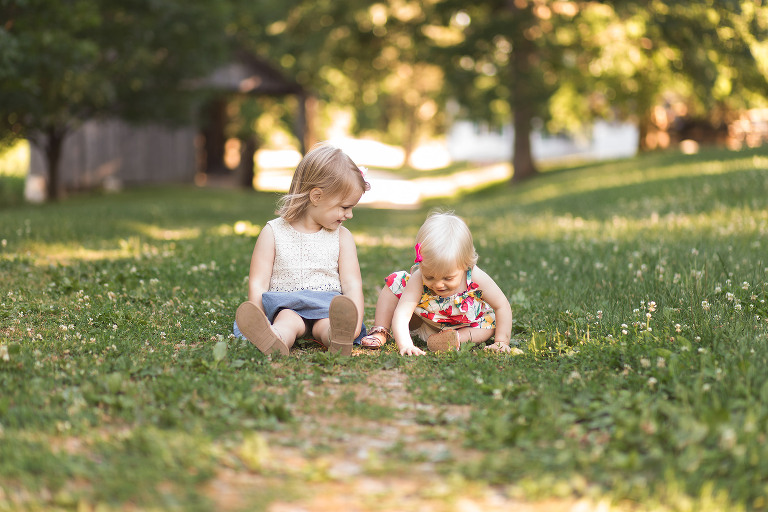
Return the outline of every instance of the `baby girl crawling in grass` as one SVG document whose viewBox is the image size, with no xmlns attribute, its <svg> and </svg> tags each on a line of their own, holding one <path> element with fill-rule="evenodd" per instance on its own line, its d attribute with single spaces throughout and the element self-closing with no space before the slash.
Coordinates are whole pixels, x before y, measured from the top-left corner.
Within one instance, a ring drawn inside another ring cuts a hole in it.
<svg viewBox="0 0 768 512">
<path fill-rule="evenodd" d="M 501 352 L 510 352 L 512 313 L 509 301 L 494 280 L 476 265 L 478 257 L 474 247 L 471 232 L 462 219 L 450 213 L 432 213 L 417 233 L 415 249 L 416 253 L 415 264 L 410 272 L 398 271 L 386 277 L 386 285 L 380 292 L 375 313 L 375 325 L 361 341 L 362 347 L 378 349 L 385 344 L 391 332 L 401 355 L 421 355 L 426 352 L 414 345 L 411 335 L 416 335 L 426 342 L 430 351 L 457 350 L 462 343 L 484 343 L 494 337 L 494 343 L 484 348 Z"/>
</svg>

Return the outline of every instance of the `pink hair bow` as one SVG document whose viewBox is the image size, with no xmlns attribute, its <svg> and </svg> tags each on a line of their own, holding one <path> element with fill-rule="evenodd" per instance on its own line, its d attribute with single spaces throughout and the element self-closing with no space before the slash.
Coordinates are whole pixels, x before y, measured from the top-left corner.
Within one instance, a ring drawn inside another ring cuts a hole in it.
<svg viewBox="0 0 768 512">
<path fill-rule="evenodd" d="M 416 243 L 415 246 L 416 257 L 414 261 L 417 263 L 422 262 L 423 259 L 421 253 L 421 243 Z"/>
</svg>

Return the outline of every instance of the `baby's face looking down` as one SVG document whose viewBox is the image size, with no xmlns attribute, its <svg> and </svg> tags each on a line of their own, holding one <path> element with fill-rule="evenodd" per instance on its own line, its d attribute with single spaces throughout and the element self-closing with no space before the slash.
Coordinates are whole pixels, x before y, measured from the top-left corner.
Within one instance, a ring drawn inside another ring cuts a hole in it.
<svg viewBox="0 0 768 512">
<path fill-rule="evenodd" d="M 423 284 L 436 293 L 439 297 L 448 297 L 465 291 L 466 287 L 465 270 L 458 267 L 446 270 L 442 270 L 430 267 L 426 261 L 423 261 L 420 266 Z"/>
</svg>

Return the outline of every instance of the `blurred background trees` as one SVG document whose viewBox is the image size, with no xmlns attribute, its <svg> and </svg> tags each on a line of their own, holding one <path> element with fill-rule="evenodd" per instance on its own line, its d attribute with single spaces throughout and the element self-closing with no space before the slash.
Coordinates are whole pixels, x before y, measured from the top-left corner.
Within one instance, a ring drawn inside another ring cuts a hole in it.
<svg viewBox="0 0 768 512">
<path fill-rule="evenodd" d="M 113 115 L 129 120 L 202 121 L 207 91 L 200 80 L 241 52 L 266 64 L 297 85 L 300 92 L 287 98 L 220 96 L 227 130 L 250 143 L 252 149 L 280 125 L 294 135 L 301 151 L 336 128 L 401 146 L 408 156 L 420 141 L 443 135 L 455 119 L 471 119 L 493 126 L 514 125 L 513 180 L 525 179 L 538 172 L 530 144 L 532 130 L 577 133 L 596 119 L 630 120 L 639 126 L 641 150 L 664 146 L 664 116 L 718 126 L 743 108 L 765 105 L 768 82 L 768 5 L 755 0 L 651 1 L 487 0 L 471 3 L 454 0 L 257 0 L 134 0 L 128 3 L 106 0 L 0 0 L 0 140 L 28 138 L 40 147 L 48 157 L 50 193 L 55 195 L 56 163 L 65 135 L 84 120 Z"/>
<path fill-rule="evenodd" d="M 169 123 L 180 122 L 190 119 L 195 92 L 188 84 L 191 79 L 203 76 L 227 58 L 228 50 L 224 34 L 234 6 L 227 2 L 210 2 L 206 0 L 134 0 L 127 2 L 108 0 L 1 0 L 0 5 L 0 113 L 0 129 L 6 138 L 27 138 L 46 155 L 48 170 L 48 198 L 57 197 L 58 165 L 65 137 L 86 120 L 113 116 L 133 121 L 158 120 Z"/>
</svg>

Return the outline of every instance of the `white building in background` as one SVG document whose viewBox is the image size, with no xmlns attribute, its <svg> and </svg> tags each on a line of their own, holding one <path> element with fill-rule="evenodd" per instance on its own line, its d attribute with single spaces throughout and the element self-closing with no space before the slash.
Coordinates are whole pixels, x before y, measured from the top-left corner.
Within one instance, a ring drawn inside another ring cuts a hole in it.
<svg viewBox="0 0 768 512">
<path fill-rule="evenodd" d="M 531 147 L 534 159 L 538 161 L 559 160 L 574 158 L 585 160 L 594 160 L 620 158 L 633 156 L 637 153 L 639 133 L 638 129 L 634 124 L 599 121 L 593 126 L 591 135 L 577 138 L 560 135 L 548 135 L 536 130 L 531 136 Z M 486 126 L 468 121 L 458 121 L 453 124 L 447 136 L 447 148 L 453 161 L 487 162 L 500 161 L 509 161 L 512 156 L 514 130 L 507 124 L 500 130 L 490 130 Z"/>
</svg>

